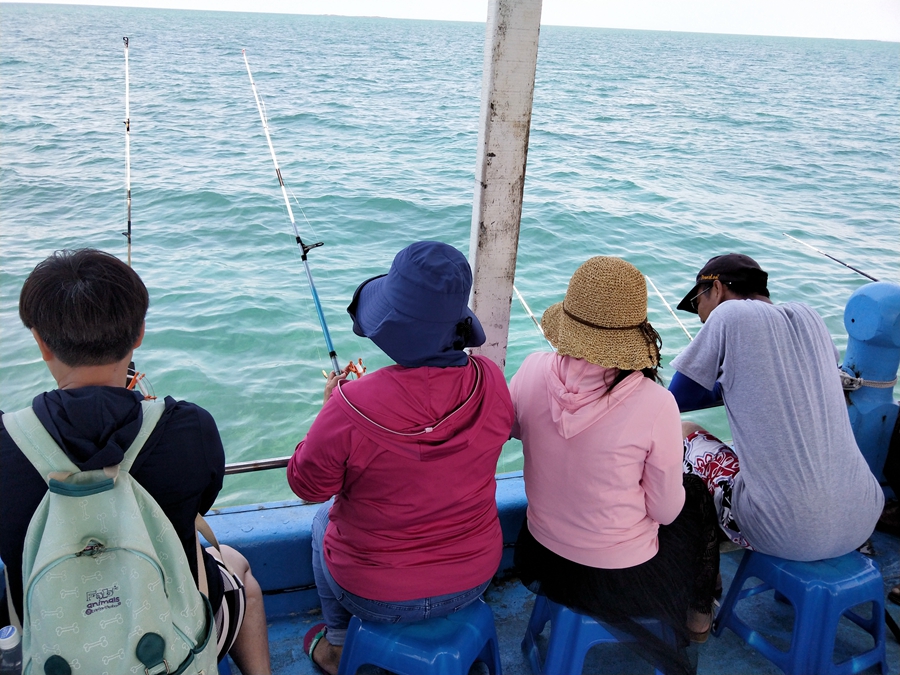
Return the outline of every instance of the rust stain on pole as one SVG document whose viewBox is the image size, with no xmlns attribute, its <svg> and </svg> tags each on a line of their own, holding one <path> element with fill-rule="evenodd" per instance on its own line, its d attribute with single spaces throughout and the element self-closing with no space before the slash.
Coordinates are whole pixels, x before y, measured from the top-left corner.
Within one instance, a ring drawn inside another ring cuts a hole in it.
<svg viewBox="0 0 900 675">
<path fill-rule="evenodd" d="M 520 224 L 540 27 L 541 0 L 490 0 L 486 36 L 483 82 L 470 247 L 470 256 L 474 277 L 471 306 L 483 325 L 487 338 L 486 343 L 475 351 L 491 358 L 502 370 L 505 366 L 509 322 Z"/>
</svg>

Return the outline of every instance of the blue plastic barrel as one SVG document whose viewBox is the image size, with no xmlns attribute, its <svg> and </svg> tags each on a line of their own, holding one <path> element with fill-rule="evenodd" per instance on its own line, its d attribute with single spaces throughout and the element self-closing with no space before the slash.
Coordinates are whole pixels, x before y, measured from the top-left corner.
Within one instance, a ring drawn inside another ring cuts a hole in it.
<svg viewBox="0 0 900 675">
<path fill-rule="evenodd" d="M 844 323 L 849 337 L 847 350 L 842 368 L 845 373 L 856 380 L 853 385 L 863 385 L 849 392 L 849 416 L 856 440 L 874 475 L 883 482 L 883 469 L 890 439 L 898 414 L 898 405 L 893 396 L 894 386 L 885 384 L 895 381 L 900 363 L 900 285 L 886 282 L 874 282 L 861 287 L 851 295 L 845 308 Z"/>
</svg>

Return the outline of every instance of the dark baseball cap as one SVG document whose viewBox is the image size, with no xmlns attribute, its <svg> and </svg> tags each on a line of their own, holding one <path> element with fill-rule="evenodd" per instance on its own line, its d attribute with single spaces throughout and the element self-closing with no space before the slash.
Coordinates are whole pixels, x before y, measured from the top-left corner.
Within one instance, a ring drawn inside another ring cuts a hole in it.
<svg viewBox="0 0 900 675">
<path fill-rule="evenodd" d="M 716 280 L 726 283 L 733 282 L 744 284 L 761 292 L 766 291 L 768 274 L 762 270 L 756 261 L 746 255 L 734 253 L 730 253 L 711 258 L 704 266 L 697 275 L 695 285 L 684 297 L 678 305 L 677 309 L 697 314 L 697 311 L 690 301 L 699 293 L 700 286 L 712 284 Z"/>
</svg>

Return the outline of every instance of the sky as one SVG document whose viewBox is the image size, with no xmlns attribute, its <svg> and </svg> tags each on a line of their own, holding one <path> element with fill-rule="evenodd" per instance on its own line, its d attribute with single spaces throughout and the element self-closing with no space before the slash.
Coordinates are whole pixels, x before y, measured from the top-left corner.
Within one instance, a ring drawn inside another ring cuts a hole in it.
<svg viewBox="0 0 900 675">
<path fill-rule="evenodd" d="M 900 0 L 543 0 L 541 24 L 717 33 L 880 40 L 900 42 Z M 485 22 L 488 0 L 92 0 L 80 3 L 68 1 L 64 3 L 140 7 L 306 14 L 328 14 Z"/>
</svg>

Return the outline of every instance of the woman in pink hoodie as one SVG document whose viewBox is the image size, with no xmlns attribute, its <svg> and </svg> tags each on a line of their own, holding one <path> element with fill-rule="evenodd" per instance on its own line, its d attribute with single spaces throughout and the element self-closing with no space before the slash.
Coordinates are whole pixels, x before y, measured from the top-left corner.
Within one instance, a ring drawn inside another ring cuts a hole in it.
<svg viewBox="0 0 900 675">
<path fill-rule="evenodd" d="M 463 351 L 486 341 L 482 326 L 467 305 L 473 276 L 463 254 L 440 242 L 418 242 L 398 252 L 388 273 L 362 283 L 348 308 L 356 334 L 369 338 L 397 363 L 351 382 L 333 374 L 325 389 L 325 405 L 289 462 L 288 480 L 296 495 L 311 501 L 335 500 L 323 506 L 313 522 L 313 567 L 325 621 L 308 632 L 303 646 L 316 666 L 329 673 L 336 673 L 350 617 L 383 622 L 414 621 L 447 615 L 478 599 L 498 569 L 502 552 L 502 536 L 495 499 L 495 470 L 502 445 L 509 437 L 514 414 L 503 374 L 490 360 Z"/>
<path fill-rule="evenodd" d="M 634 266 L 616 257 L 593 257 L 573 274 L 564 301 L 551 306 L 542 317 L 543 330 L 556 351 L 530 354 L 509 384 L 516 416 L 512 435 L 523 440 L 525 485 L 528 500 L 527 517 L 516 546 L 516 565 L 523 583 L 556 602 L 597 617 L 619 634 L 626 633 L 637 651 L 668 673 L 695 672 L 685 649 L 690 638 L 703 642 L 708 634 L 718 566 L 715 513 L 703 483 L 682 475 L 683 449 L 679 410 L 672 395 L 663 387 L 657 374 L 661 340 L 647 320 L 646 280 Z M 646 628 L 643 618 L 659 618 L 673 630 L 676 640 L 662 640 Z"/>
</svg>

